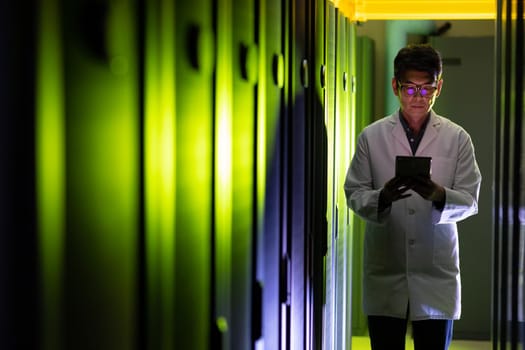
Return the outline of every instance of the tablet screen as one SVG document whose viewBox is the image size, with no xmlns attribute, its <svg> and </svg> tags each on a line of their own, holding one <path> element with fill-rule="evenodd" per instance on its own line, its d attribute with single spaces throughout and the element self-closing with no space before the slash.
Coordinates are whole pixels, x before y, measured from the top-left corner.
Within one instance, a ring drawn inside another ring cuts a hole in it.
<svg viewBox="0 0 525 350">
<path fill-rule="evenodd" d="M 396 176 L 401 177 L 423 176 L 430 177 L 431 165 L 431 157 L 411 156 L 396 156 L 396 164 L 395 166 Z"/>
</svg>

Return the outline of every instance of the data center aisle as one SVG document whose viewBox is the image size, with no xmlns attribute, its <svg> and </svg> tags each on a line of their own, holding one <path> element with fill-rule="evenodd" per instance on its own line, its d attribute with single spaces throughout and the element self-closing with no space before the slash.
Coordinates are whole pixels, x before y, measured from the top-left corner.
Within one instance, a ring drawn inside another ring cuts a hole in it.
<svg viewBox="0 0 525 350">
<path fill-rule="evenodd" d="M 488 341 L 481 341 L 459 340 L 453 340 L 449 350 L 491 350 L 491 343 Z M 352 350 L 369 350 L 370 348 L 369 338 L 366 336 L 353 336 L 352 339 Z M 407 336 L 407 343 L 406 350 L 413 350 L 413 343 L 411 338 Z"/>
</svg>

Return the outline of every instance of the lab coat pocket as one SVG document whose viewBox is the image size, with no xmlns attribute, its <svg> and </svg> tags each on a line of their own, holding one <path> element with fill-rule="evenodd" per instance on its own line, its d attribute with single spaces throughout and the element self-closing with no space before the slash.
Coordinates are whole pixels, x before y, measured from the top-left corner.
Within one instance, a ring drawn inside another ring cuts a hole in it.
<svg viewBox="0 0 525 350">
<path fill-rule="evenodd" d="M 431 166 L 431 177 L 433 181 L 445 187 L 452 188 L 454 181 L 456 164 L 454 159 L 440 156 L 433 156 Z"/>
<path fill-rule="evenodd" d="M 388 232 L 383 227 L 378 225 L 374 225 L 374 228 L 368 231 L 366 235 L 364 247 L 364 259 L 365 263 L 379 267 L 384 265 L 387 260 L 388 250 L 387 252 Z"/>
<path fill-rule="evenodd" d="M 458 251 L 457 231 L 455 225 L 441 224 L 434 226 L 433 235 L 433 243 L 434 247 L 433 252 L 433 261 L 434 265 L 455 267 L 459 264 Z"/>
</svg>

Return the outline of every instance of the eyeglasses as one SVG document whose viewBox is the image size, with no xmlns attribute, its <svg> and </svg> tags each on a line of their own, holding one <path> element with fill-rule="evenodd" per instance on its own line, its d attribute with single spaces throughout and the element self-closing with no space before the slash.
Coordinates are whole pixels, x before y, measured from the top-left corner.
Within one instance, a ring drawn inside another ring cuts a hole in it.
<svg viewBox="0 0 525 350">
<path fill-rule="evenodd" d="M 410 84 L 404 84 L 398 81 L 398 86 L 401 91 L 405 97 L 410 97 L 414 96 L 419 92 L 420 96 L 425 97 L 431 97 L 437 90 L 437 86 L 435 86 L 427 84 L 422 85 Z"/>
</svg>

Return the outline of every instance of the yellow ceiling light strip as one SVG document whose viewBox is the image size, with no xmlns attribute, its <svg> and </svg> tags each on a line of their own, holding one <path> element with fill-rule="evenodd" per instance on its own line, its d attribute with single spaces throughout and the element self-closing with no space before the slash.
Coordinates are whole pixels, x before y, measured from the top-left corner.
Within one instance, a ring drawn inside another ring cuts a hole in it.
<svg viewBox="0 0 525 350">
<path fill-rule="evenodd" d="M 358 8 L 362 7 L 365 0 L 328 0 L 334 3 L 335 7 L 339 9 L 346 17 L 351 19 L 354 20 L 358 20 L 354 17 L 356 17 L 356 13 L 358 12 Z"/>
<path fill-rule="evenodd" d="M 380 20 L 419 20 L 426 19 L 437 20 L 441 19 L 456 20 L 477 20 L 484 19 L 491 20 L 496 19 L 496 0 L 403 0 L 399 1 L 389 0 L 329 0 L 347 17 L 355 21 Z"/>
</svg>

